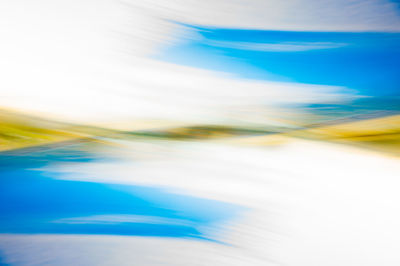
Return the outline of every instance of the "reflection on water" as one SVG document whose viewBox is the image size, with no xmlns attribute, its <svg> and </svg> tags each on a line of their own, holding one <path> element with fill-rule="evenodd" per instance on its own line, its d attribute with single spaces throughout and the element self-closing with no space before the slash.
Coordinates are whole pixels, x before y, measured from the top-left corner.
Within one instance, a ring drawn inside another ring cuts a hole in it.
<svg viewBox="0 0 400 266">
<path fill-rule="evenodd" d="M 104 161 L 109 163 L 114 159 L 101 157 L 85 150 L 85 144 L 48 149 L 32 150 L 25 152 L 3 153 L 0 160 L 1 181 L 0 206 L 0 233 L 46 233 L 79 234 L 135 235 L 150 236 L 177 237 L 188 237 L 200 239 L 210 239 L 206 229 L 211 228 L 219 223 L 233 218 L 240 212 L 241 208 L 235 205 L 217 201 L 169 193 L 160 188 L 152 187 L 63 180 L 56 179 L 60 173 L 50 170 L 38 169 L 38 167 L 51 164 L 62 164 L 67 162 L 86 163 L 93 161 L 99 162 Z"/>
</svg>

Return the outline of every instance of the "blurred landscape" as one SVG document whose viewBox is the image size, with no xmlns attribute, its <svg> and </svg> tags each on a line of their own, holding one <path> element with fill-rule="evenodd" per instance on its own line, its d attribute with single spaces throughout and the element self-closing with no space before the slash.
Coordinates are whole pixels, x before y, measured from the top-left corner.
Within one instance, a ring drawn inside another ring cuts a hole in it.
<svg viewBox="0 0 400 266">
<path fill-rule="evenodd" d="M 121 139 L 125 140 L 136 139 L 150 139 L 154 138 L 175 141 L 183 140 L 188 141 L 196 141 L 232 139 L 232 144 L 243 144 L 262 145 L 275 144 L 277 139 L 301 138 L 319 141 L 326 141 L 351 145 L 395 156 L 399 156 L 400 112 L 400 99 L 394 98 L 361 98 L 353 102 L 340 104 L 315 104 L 308 106 L 287 108 L 285 120 L 280 117 L 271 117 L 280 121 L 280 125 L 256 123 L 238 124 L 191 124 L 155 121 L 139 122 L 141 129 L 131 130 L 123 130 L 107 127 L 88 126 L 80 124 L 66 123 L 28 115 L 20 112 L 1 110 L 1 129 L 0 150 L 4 151 L 70 141 L 77 141 L 81 140 L 108 143 L 104 140 L 111 141 Z M 124 127 L 138 128 L 137 121 L 124 122 Z M 289 116 L 297 118 L 291 121 Z M 164 124 L 165 126 L 157 127 Z"/>
<path fill-rule="evenodd" d="M 398 1 L 384 0 L 143 0 L 65 0 L 49 1 L 5 0 L 0 4 L 0 265 L 26 266 L 171 265 L 265 266 L 272 265 L 299 266 L 399 266 L 400 262 L 397 242 L 400 237 L 399 193 L 400 173 L 400 9 Z"/>
</svg>

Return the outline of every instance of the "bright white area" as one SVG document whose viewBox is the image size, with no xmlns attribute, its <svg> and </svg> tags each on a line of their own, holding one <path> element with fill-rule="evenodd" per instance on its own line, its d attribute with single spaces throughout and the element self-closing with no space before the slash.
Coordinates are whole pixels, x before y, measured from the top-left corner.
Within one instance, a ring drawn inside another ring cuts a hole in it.
<svg viewBox="0 0 400 266">
<path fill-rule="evenodd" d="M 165 119 L 177 121 L 205 122 L 224 121 L 232 117 L 231 109 L 240 111 L 248 106 L 255 107 L 293 103 L 333 101 L 341 99 L 345 92 L 344 88 L 293 83 L 259 82 L 239 79 L 226 74 L 183 67 L 148 59 L 149 55 L 156 53 L 164 46 L 190 38 L 197 38 L 182 23 L 221 27 L 282 30 L 371 31 L 399 31 L 400 20 L 395 3 L 381 0 L 355 1 L 341 0 L 241 1 L 216 0 L 210 1 L 172 0 L 145 1 L 87 0 L 49 1 L 4 0 L 0 4 L 0 106 L 75 122 L 96 124 L 134 119 Z M 326 48 L 328 44 L 306 44 L 307 48 L 301 47 L 297 44 L 277 44 L 280 49 L 296 49 Z"/>
<path fill-rule="evenodd" d="M 119 156 L 125 157 L 125 162 L 70 164 L 60 168 L 53 169 L 64 173 L 60 178 L 96 182 L 157 186 L 171 192 L 191 195 L 234 203 L 248 208 L 241 218 L 223 226 L 223 234 L 217 235 L 219 239 L 231 243 L 233 247 L 212 248 L 215 252 L 207 251 L 207 259 L 219 261 L 221 256 L 227 256 L 227 262 L 218 265 L 246 265 L 246 261 L 239 259 L 232 264 L 231 257 L 243 252 L 247 254 L 243 260 L 260 260 L 253 265 L 266 265 L 272 260 L 287 265 L 367 265 L 399 265 L 400 261 L 396 243 L 400 236 L 398 204 L 400 200 L 399 187 L 400 165 L 398 159 L 339 145 L 294 140 L 283 146 L 277 147 L 260 147 L 230 146 L 218 143 L 190 143 L 180 142 L 126 143 L 126 147 L 117 149 Z M 214 244 L 198 244 L 199 251 L 194 243 L 188 242 L 193 248 L 182 256 L 195 258 L 204 251 L 201 247 Z M 184 240 L 173 240 L 170 247 L 166 242 L 161 251 L 170 250 L 176 243 Z M 175 265 L 175 255 L 165 258 L 166 265 Z M 148 251 L 159 257 L 158 250 Z M 122 247 L 117 253 L 126 254 Z M 164 242 L 155 238 L 154 243 Z M 190 265 L 203 265 L 196 262 Z M 222 255 L 219 250 L 225 250 Z"/>
</svg>

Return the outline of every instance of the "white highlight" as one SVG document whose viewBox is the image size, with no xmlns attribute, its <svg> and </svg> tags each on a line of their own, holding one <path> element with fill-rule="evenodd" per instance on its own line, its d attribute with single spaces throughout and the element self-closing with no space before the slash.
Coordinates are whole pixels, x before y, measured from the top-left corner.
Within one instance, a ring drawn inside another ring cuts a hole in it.
<svg viewBox="0 0 400 266">
<path fill-rule="evenodd" d="M 211 40 L 204 43 L 213 46 L 227 48 L 243 50 L 261 51 L 278 52 L 297 52 L 313 50 L 330 49 L 343 47 L 348 44 L 343 43 L 321 42 L 293 42 L 271 43 L 265 43 L 245 42 L 241 42 L 219 41 Z"/>
<path fill-rule="evenodd" d="M 53 221 L 54 223 L 75 224 L 109 224 L 132 223 L 137 223 L 154 224 L 175 225 L 179 225 L 190 226 L 194 224 L 190 222 L 180 219 L 153 216 L 137 215 L 130 215 L 122 214 L 120 215 L 95 215 L 91 216 L 77 217 L 65 218 Z"/>
</svg>

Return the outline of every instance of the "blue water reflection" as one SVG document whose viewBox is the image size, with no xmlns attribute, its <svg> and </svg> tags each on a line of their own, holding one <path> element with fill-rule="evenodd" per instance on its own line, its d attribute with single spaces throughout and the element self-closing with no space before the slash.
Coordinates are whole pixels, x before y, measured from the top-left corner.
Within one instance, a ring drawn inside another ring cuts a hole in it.
<svg viewBox="0 0 400 266">
<path fill-rule="evenodd" d="M 172 237 L 188 237 L 204 239 L 210 238 L 202 228 L 213 227 L 237 216 L 242 208 L 233 204 L 170 193 L 160 188 L 152 187 L 63 180 L 52 178 L 61 173 L 36 169 L 42 165 L 66 163 L 64 161 L 85 163 L 101 159 L 94 155 L 76 148 L 65 148 L 24 153 L 23 155 L 2 153 L 0 160 L 0 233 L 50 233 L 73 234 L 101 234 L 155 236 Z"/>
</svg>

